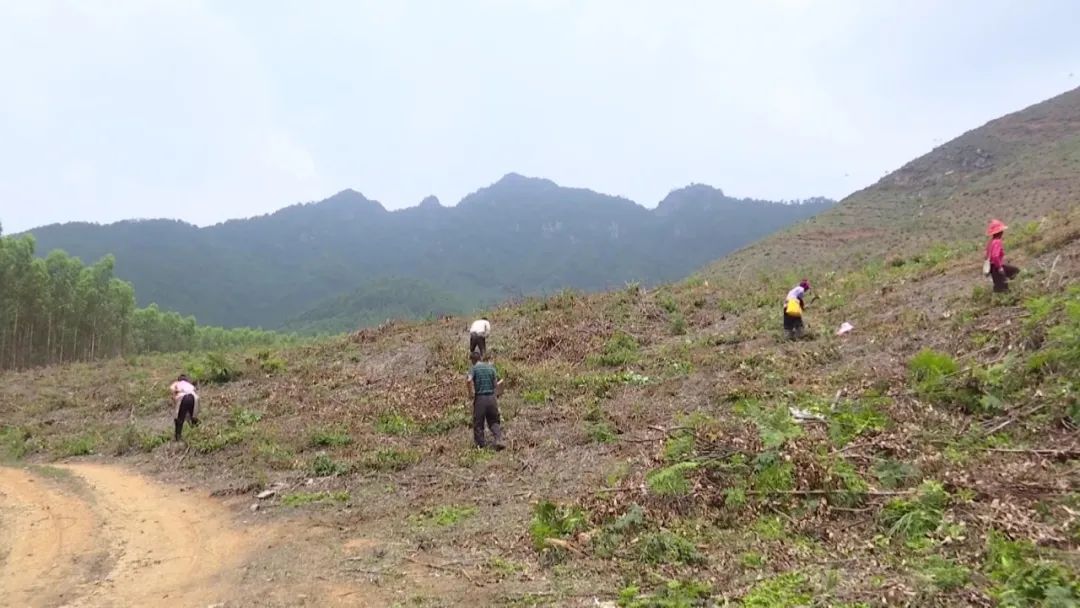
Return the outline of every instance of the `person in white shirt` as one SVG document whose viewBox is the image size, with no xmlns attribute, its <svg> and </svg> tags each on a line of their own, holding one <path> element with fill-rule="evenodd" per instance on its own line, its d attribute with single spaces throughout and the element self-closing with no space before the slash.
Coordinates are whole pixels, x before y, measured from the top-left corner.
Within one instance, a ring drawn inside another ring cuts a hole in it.
<svg viewBox="0 0 1080 608">
<path fill-rule="evenodd" d="M 198 396 L 194 385 L 186 374 L 181 374 L 176 381 L 170 385 L 170 390 L 176 411 L 174 440 L 181 441 L 183 425 L 186 420 L 190 420 L 191 427 L 198 425 Z"/>
<path fill-rule="evenodd" d="M 470 327 L 470 338 L 469 349 L 470 353 L 478 351 L 482 359 L 486 353 L 486 340 L 490 332 L 490 322 L 485 318 L 480 318 L 472 323 Z"/>
</svg>

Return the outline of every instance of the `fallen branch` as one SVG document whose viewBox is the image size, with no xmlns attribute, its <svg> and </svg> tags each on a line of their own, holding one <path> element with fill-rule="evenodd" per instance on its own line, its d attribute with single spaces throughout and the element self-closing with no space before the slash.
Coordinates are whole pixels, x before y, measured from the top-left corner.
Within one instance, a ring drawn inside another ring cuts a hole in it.
<svg viewBox="0 0 1080 608">
<path fill-rule="evenodd" d="M 993 434 L 1014 423 L 1020 419 L 1031 415 L 1047 407 L 1048 403 L 1045 402 L 1032 408 L 1009 417 L 1009 418 L 998 424 L 990 428 L 982 433 L 986 436 Z"/>
<path fill-rule="evenodd" d="M 1038 455 L 1072 458 L 1080 457 L 1080 450 L 1076 449 L 1025 449 L 1003 448 L 987 448 L 987 451 L 1001 453 L 1016 453 Z"/>
<path fill-rule="evenodd" d="M 457 561 L 448 562 L 444 564 L 434 564 L 419 560 L 411 556 L 406 556 L 405 559 L 410 562 L 429 568 L 442 571 L 460 574 L 470 582 L 477 586 L 484 586 L 475 580 L 462 568 L 456 568 L 450 567 L 461 563 Z"/>
<path fill-rule="evenodd" d="M 845 493 L 841 490 L 827 490 L 823 489 L 811 490 L 807 490 L 780 490 L 768 491 L 764 490 L 760 491 L 750 490 L 743 492 L 747 495 L 761 496 L 778 495 L 813 496 Z M 851 492 L 849 493 L 869 496 L 901 496 L 914 494 L 915 490 L 905 490 L 901 491 L 877 491 Z"/>
<path fill-rule="evenodd" d="M 547 538 L 543 540 L 544 544 L 552 547 L 564 549 L 572 552 L 580 556 L 584 556 L 586 553 L 569 542 L 558 538 Z"/>
</svg>

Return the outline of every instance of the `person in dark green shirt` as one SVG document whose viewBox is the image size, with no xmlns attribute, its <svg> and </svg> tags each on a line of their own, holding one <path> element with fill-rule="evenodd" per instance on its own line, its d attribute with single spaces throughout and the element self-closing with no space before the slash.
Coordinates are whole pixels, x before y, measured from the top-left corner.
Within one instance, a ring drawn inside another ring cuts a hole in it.
<svg viewBox="0 0 1080 608">
<path fill-rule="evenodd" d="M 485 432 L 485 422 L 490 429 L 494 438 L 493 447 L 497 450 L 504 449 L 501 434 L 501 424 L 497 401 L 498 387 L 503 383 L 498 377 L 496 369 L 479 350 L 473 350 L 470 356 L 472 366 L 468 375 L 468 384 L 473 397 L 473 428 L 474 440 L 478 448 L 486 447 Z"/>
</svg>

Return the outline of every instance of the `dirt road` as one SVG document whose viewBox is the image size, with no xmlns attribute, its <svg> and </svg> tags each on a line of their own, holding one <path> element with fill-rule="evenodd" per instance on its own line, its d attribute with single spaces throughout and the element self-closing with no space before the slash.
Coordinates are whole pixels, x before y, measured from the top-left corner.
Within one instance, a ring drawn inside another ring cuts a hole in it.
<svg viewBox="0 0 1080 608">
<path fill-rule="evenodd" d="M 236 526 L 227 510 L 213 500 L 157 483 L 118 467 L 92 464 L 70 464 L 26 469 L 0 467 L 0 606 L 14 608 L 63 606 L 77 608 L 136 606 L 204 606 L 228 602 L 237 591 L 235 583 L 251 542 L 251 534 Z"/>
</svg>

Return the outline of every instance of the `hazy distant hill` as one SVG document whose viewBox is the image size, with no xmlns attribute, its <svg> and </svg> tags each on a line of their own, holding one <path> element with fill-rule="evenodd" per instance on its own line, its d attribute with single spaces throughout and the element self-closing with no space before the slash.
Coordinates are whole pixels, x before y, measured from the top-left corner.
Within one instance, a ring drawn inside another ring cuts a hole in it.
<svg viewBox="0 0 1080 608">
<path fill-rule="evenodd" d="M 561 187 L 548 180 L 510 174 L 464 198 L 456 207 L 443 207 L 433 196 L 414 207 L 393 212 L 349 189 L 320 202 L 290 206 L 272 214 L 201 228 L 173 220 L 126 221 L 108 225 L 71 223 L 33 229 L 41 254 L 58 247 L 89 261 L 109 253 L 115 254 L 117 275 L 134 283 L 141 304 L 155 302 L 164 308 L 194 315 L 202 322 L 228 326 L 321 327 L 316 315 L 335 320 L 325 326 L 344 327 L 348 310 L 358 314 L 357 323 L 370 315 L 355 308 L 364 299 L 347 296 L 379 279 L 410 279 L 418 293 L 414 301 L 432 301 L 431 293 L 450 293 L 454 304 L 425 311 L 430 314 L 524 294 L 548 292 L 562 288 L 599 289 L 637 280 L 649 283 L 678 278 L 709 261 L 828 208 L 832 202 L 817 198 L 799 205 L 731 198 L 709 186 L 695 185 L 672 192 L 652 211 L 625 199 L 587 190 Z M 402 315 L 423 314 L 403 301 Z M 379 307 L 376 316 L 389 314 L 390 308 Z M 406 284 L 398 283 L 394 290 L 403 293 Z M 334 300 L 345 308 L 331 311 Z"/>
<path fill-rule="evenodd" d="M 911 161 L 873 185 L 851 195 L 826 212 L 754 244 L 716 263 L 711 270 L 721 273 L 749 269 L 768 270 L 780 263 L 790 268 L 796 264 L 820 271 L 850 266 L 866 258 L 909 255 L 937 244 L 982 237 L 989 219 L 997 217 L 1018 229 L 1023 222 L 1080 208 L 1080 87 L 1048 100 L 991 121 L 960 136 Z M 975 255 L 971 266 L 977 271 L 981 260 Z"/>
</svg>

